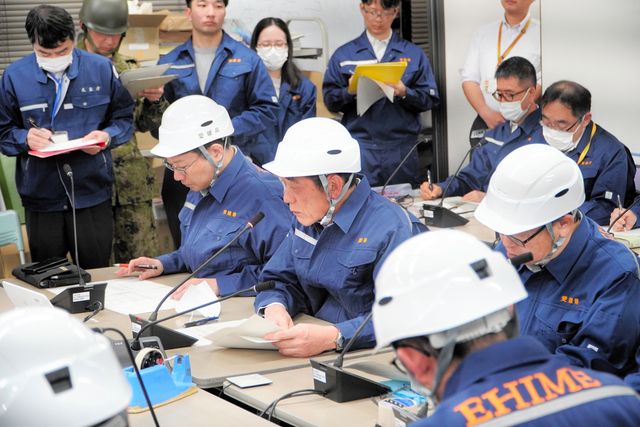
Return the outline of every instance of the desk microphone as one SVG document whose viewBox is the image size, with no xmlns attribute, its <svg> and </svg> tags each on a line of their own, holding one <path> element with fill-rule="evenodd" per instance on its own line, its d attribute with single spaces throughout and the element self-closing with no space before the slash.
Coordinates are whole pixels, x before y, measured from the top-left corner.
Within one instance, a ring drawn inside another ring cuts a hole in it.
<svg viewBox="0 0 640 427">
<path fill-rule="evenodd" d="M 182 312 L 179 312 L 158 320 L 152 321 L 141 327 L 140 331 L 135 336 L 130 348 L 135 351 L 140 350 L 141 346 L 139 341 L 141 336 L 144 331 L 160 323 L 191 312 L 226 300 L 248 292 L 257 293 L 268 290 L 274 289 L 276 285 L 275 281 L 271 280 L 266 282 L 262 282 L 252 287 L 238 291 L 229 295 L 223 297 L 189 309 Z M 184 335 L 167 328 L 162 328 L 177 334 Z M 161 337 L 157 334 L 158 330 L 155 330 L 153 335 Z"/>
<path fill-rule="evenodd" d="M 72 287 L 68 288 L 51 300 L 52 304 L 68 311 L 72 314 L 83 312 L 93 311 L 96 306 L 104 307 L 104 302 L 106 283 L 86 284 L 82 276 L 79 262 L 77 236 L 77 232 L 74 181 L 72 169 L 68 164 L 64 164 L 63 169 L 65 173 L 71 180 L 71 191 L 72 195 L 71 200 L 74 236 L 75 256 L 74 260 L 78 271 L 78 275 L 79 283 L 77 287 Z"/>
<path fill-rule="evenodd" d="M 394 171 L 387 180 L 382 188 L 382 189 L 380 193 L 383 197 L 384 196 L 384 192 L 386 188 L 392 179 L 407 160 L 411 154 L 417 147 L 421 143 L 429 141 L 429 139 L 425 137 L 424 139 L 420 139 L 412 148 L 406 155 Z"/>
<path fill-rule="evenodd" d="M 211 262 L 231 245 L 238 240 L 238 238 L 250 229 L 256 226 L 266 215 L 262 212 L 258 212 L 236 236 L 227 244 L 208 259 L 194 271 L 185 279 L 168 292 L 162 299 L 149 317 L 149 321 L 155 321 L 161 306 L 168 298 L 171 295 L 185 283 L 192 278 L 206 266 Z"/>
<path fill-rule="evenodd" d="M 455 172 L 452 176 L 442 193 L 440 203 L 436 205 L 423 204 L 425 223 L 428 226 L 432 226 L 446 228 L 464 225 L 468 223 L 468 219 L 464 218 L 458 214 L 453 212 L 447 208 L 443 207 L 443 203 L 448 190 L 453 181 L 457 178 L 462 166 L 470 154 L 477 148 L 483 145 L 486 140 L 482 139 L 479 143 L 470 148 L 466 153 L 462 161 Z"/>
<path fill-rule="evenodd" d="M 371 319 L 373 312 L 372 310 L 355 332 L 351 339 L 348 342 L 339 356 L 332 365 L 313 359 L 310 360 L 313 369 L 314 385 L 315 390 L 324 392 L 326 397 L 336 402 L 341 403 L 371 397 L 383 395 L 391 391 L 389 387 L 347 371 L 342 368 L 344 357 L 364 328 Z"/>
</svg>

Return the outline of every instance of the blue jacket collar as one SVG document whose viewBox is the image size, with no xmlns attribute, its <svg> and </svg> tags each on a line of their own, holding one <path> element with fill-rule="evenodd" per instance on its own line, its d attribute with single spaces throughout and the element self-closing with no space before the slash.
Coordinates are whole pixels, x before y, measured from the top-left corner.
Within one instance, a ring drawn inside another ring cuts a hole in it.
<svg viewBox="0 0 640 427">
<path fill-rule="evenodd" d="M 226 49 L 233 53 L 235 50 L 237 42 L 234 40 L 223 31 L 223 35 L 219 46 L 216 51 L 216 58 L 220 53 L 221 49 Z M 181 45 L 175 48 L 176 53 L 188 52 L 192 59 L 195 59 L 195 54 L 192 41 L 192 36 L 187 41 Z"/>
<path fill-rule="evenodd" d="M 82 54 L 77 48 L 73 48 L 73 59 L 72 63 L 67 70 L 66 74 L 68 78 L 72 80 L 78 76 L 79 72 L 79 62 L 81 61 L 80 57 Z M 43 84 L 47 84 L 48 80 L 47 72 L 41 69 L 38 64 L 35 52 L 34 51 L 33 56 L 34 67 L 38 69 L 35 73 L 35 77 L 37 82 Z"/>
<path fill-rule="evenodd" d="M 560 283 L 564 283 L 567 277 L 578 262 L 586 247 L 594 227 L 598 227 L 594 222 L 584 215 L 582 215 L 582 218 L 576 229 L 570 238 L 568 243 L 561 253 L 547 264 L 546 268 L 553 277 Z"/>
<path fill-rule="evenodd" d="M 245 158 L 240 148 L 236 147 L 236 151 L 234 155 L 210 190 L 210 194 L 220 203 L 222 203 L 227 193 L 235 181 L 238 174 L 244 162 Z"/>
<path fill-rule="evenodd" d="M 373 49 L 368 39 L 365 31 L 357 38 L 353 42 L 356 48 L 356 53 L 365 50 L 369 50 L 375 59 L 375 55 Z M 385 58 L 390 50 L 394 50 L 400 52 L 404 52 L 404 48 L 403 48 L 405 41 L 394 32 L 392 30 L 392 36 L 389 42 L 385 56 Z"/>
<path fill-rule="evenodd" d="M 528 365 L 534 363 L 543 363 L 553 357 L 543 345 L 535 339 L 530 337 L 520 337 L 507 341 L 498 343 L 468 355 L 449 378 L 445 387 L 443 399 L 469 388 L 484 379 L 498 373 L 520 366 Z M 506 353 L 510 357 L 504 357 Z"/>
<path fill-rule="evenodd" d="M 353 192 L 349 196 L 333 219 L 333 223 L 337 225 L 345 234 L 348 232 L 356 217 L 363 207 L 371 193 L 371 188 L 366 177 L 359 174 L 355 174 L 354 179 L 360 178 L 360 181 Z"/>
</svg>

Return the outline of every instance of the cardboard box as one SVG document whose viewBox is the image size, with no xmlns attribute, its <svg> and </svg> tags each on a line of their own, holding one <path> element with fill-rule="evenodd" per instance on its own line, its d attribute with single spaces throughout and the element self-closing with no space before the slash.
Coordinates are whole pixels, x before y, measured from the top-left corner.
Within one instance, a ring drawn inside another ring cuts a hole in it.
<svg viewBox="0 0 640 427">
<path fill-rule="evenodd" d="M 166 14 L 130 14 L 129 19 L 130 27 L 123 40 L 120 48 L 119 53 L 132 57 L 139 62 L 144 61 L 153 61 L 159 59 L 159 32 L 158 28 L 162 22 L 166 18 Z"/>
</svg>

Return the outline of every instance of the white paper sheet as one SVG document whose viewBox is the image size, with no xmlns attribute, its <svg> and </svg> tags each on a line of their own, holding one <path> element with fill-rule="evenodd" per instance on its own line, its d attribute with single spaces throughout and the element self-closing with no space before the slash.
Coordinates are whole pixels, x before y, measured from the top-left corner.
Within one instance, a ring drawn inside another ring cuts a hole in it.
<svg viewBox="0 0 640 427">
<path fill-rule="evenodd" d="M 357 114 L 360 116 L 364 114 L 373 104 L 385 96 L 393 103 L 393 97 L 394 89 L 381 82 L 377 81 L 365 76 L 360 76 L 358 83 L 357 94 Z"/>
<path fill-rule="evenodd" d="M 272 345 L 272 341 L 267 341 L 263 339 L 266 334 L 283 330 L 279 326 L 257 315 L 253 316 L 240 322 L 236 325 L 222 328 L 207 337 L 215 345 L 222 347 L 232 348 L 251 349 L 278 350 L 278 347 Z"/>
<path fill-rule="evenodd" d="M 190 286 L 178 302 L 175 308 L 176 312 L 182 312 L 211 301 L 217 300 L 218 298 L 205 280 L 199 284 L 194 286 Z M 220 315 L 221 309 L 221 303 L 217 303 L 200 309 L 194 312 L 204 317 L 215 317 Z"/>
</svg>

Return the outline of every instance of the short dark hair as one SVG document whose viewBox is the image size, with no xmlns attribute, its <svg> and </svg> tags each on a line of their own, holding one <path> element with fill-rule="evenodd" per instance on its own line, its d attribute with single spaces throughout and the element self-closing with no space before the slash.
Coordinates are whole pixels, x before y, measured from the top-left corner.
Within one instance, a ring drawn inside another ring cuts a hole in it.
<svg viewBox="0 0 640 427">
<path fill-rule="evenodd" d="M 541 107 L 544 108 L 547 104 L 558 101 L 565 106 L 571 109 L 572 113 L 576 118 L 580 119 L 586 114 L 590 112 L 591 104 L 591 95 L 590 91 L 581 85 L 571 81 L 562 80 L 554 83 L 546 89 L 541 100 Z"/>
<path fill-rule="evenodd" d="M 288 27 L 282 19 L 273 17 L 268 17 L 259 21 L 254 30 L 252 36 L 250 46 L 252 50 L 257 51 L 257 45 L 259 36 L 264 29 L 270 26 L 275 25 L 285 33 L 288 49 L 288 58 L 282 66 L 282 79 L 289 84 L 292 89 L 296 89 L 300 84 L 302 80 L 302 74 L 298 67 L 293 63 L 293 44 Z"/>
<path fill-rule="evenodd" d="M 320 182 L 319 176 L 309 176 L 309 177 L 320 190 L 324 191 L 324 188 L 321 181 Z M 336 173 L 342 180 L 343 181 L 343 185 L 346 184 L 349 179 L 350 175 L 353 175 L 350 173 Z M 354 177 L 351 181 L 349 188 L 350 188 L 356 185 L 357 181 L 355 177 L 354 175 Z M 330 175 L 332 174 L 328 174 L 326 175 Z"/>
<path fill-rule="evenodd" d="M 191 6 L 192 0 L 186 0 L 187 8 L 191 8 Z M 228 5 L 228 1 L 230 0 L 223 0 L 225 7 L 229 6 Z"/>
<path fill-rule="evenodd" d="M 37 41 L 40 46 L 46 49 L 52 49 L 69 39 L 73 41 L 75 38 L 75 26 L 72 18 L 66 10 L 57 6 L 47 5 L 39 5 L 30 10 L 25 21 L 25 28 L 31 44 L 33 45 Z"/>
<path fill-rule="evenodd" d="M 515 56 L 507 59 L 502 62 L 502 63 L 497 69 L 495 75 L 495 79 L 503 78 L 507 79 L 511 77 L 515 77 L 519 80 L 520 84 L 535 88 L 537 83 L 537 76 L 535 68 L 531 63 L 531 62 L 524 58 Z"/>
<path fill-rule="evenodd" d="M 399 6 L 401 2 L 401 0 L 381 0 L 380 2 L 383 8 L 383 9 L 387 10 L 395 8 Z M 368 5 L 372 3 L 374 1 L 372 0 L 362 0 L 362 4 L 364 5 Z"/>
</svg>

